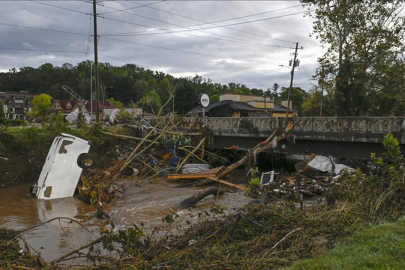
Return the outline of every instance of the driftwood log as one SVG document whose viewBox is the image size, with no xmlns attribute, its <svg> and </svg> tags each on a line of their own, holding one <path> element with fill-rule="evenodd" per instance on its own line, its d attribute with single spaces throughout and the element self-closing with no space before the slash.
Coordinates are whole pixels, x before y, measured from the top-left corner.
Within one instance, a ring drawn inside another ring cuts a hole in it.
<svg viewBox="0 0 405 270">
<path fill-rule="evenodd" d="M 215 177 L 219 183 L 219 179 L 223 177 L 248 162 L 251 156 L 256 157 L 256 155 L 270 148 L 275 146 L 275 144 L 284 139 L 288 136 L 288 132 L 292 129 L 293 125 L 294 124 L 290 123 L 284 132 L 279 136 L 274 138 L 275 135 L 278 129 L 279 120 L 276 117 L 276 127 L 274 131 L 266 140 L 262 142 L 257 145 L 252 149 L 242 158 L 238 161 L 234 163 L 229 166 L 218 175 Z M 208 183 L 206 182 L 210 182 L 214 180 L 212 179 L 207 179 L 199 183 L 199 185 L 204 185 Z"/>
<path fill-rule="evenodd" d="M 247 188 L 231 183 L 230 183 L 226 181 L 221 180 L 211 177 L 206 178 L 223 184 L 239 189 L 245 191 L 246 189 Z"/>
<path fill-rule="evenodd" d="M 215 196 L 224 194 L 223 193 L 223 191 L 219 191 L 218 188 L 214 187 L 209 187 L 186 199 L 180 202 L 179 205 L 180 208 L 186 208 L 194 205 L 200 201 L 201 200 L 210 195 L 215 195 Z"/>
</svg>

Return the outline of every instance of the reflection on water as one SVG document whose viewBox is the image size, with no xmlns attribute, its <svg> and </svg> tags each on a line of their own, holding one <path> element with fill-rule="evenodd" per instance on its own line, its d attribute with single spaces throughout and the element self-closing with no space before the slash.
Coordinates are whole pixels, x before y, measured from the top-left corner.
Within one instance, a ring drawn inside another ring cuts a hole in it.
<svg viewBox="0 0 405 270">
<path fill-rule="evenodd" d="M 0 226 L 18 230 L 29 228 L 57 217 L 65 217 L 75 219 L 84 225 L 92 232 L 95 237 L 99 237 L 98 228 L 103 225 L 103 220 L 96 218 L 94 207 L 86 204 L 75 198 L 68 198 L 52 200 L 39 200 L 28 195 L 30 185 L 0 189 Z M 163 180 L 158 183 L 145 182 L 140 186 L 134 186 L 126 190 L 123 196 L 116 201 L 112 207 L 111 212 L 114 223 L 120 227 L 144 224 L 145 231 L 150 232 L 154 227 L 162 225 L 162 218 L 175 209 L 179 202 L 195 194 L 200 189 L 194 188 L 176 188 L 177 184 Z M 45 260 L 50 261 L 63 255 L 95 239 L 88 232 L 75 223 L 56 220 L 24 233 L 25 237 L 30 245 L 42 255 Z M 217 198 L 210 197 L 200 202 L 194 212 L 203 211 L 210 208 L 215 203 L 226 206 L 230 212 L 248 203 L 249 199 L 240 192 L 226 194 Z M 178 222 L 186 226 L 185 219 L 189 217 L 189 210 L 178 211 L 180 217 Z M 191 222 L 198 220 L 194 218 Z"/>
<path fill-rule="evenodd" d="M 69 198 L 53 200 L 49 201 L 33 198 L 28 195 L 30 185 L 25 185 L 16 187 L 4 189 L 0 189 L 0 227 L 5 227 L 19 230 L 29 228 L 54 218 L 59 217 L 64 217 L 73 218 L 87 226 L 96 233 L 97 227 L 102 224 L 102 221 L 94 217 L 94 208 L 74 198 Z M 56 220 L 54 221 L 24 233 L 25 237 L 32 248 L 40 252 L 44 259 L 48 261 L 56 258 L 80 246 L 84 243 L 91 240 L 92 236 L 78 225 L 64 220 L 60 221 Z"/>
</svg>

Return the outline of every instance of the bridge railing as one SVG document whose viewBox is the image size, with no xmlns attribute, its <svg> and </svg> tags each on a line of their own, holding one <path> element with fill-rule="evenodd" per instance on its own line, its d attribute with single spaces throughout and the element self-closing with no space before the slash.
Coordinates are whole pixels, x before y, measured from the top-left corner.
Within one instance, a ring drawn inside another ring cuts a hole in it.
<svg viewBox="0 0 405 270">
<path fill-rule="evenodd" d="M 381 143 L 388 132 L 393 133 L 399 140 L 401 144 L 405 144 L 405 117 L 294 117 L 290 118 L 279 118 L 279 127 L 281 130 L 286 128 L 290 122 L 294 123 L 292 131 L 298 140 L 303 140 L 343 141 L 360 142 L 368 142 Z M 207 129 L 217 136 L 257 137 L 266 137 L 273 132 L 277 125 L 277 118 L 251 117 L 234 118 L 230 117 L 223 118 L 219 117 L 200 118 L 196 117 L 183 118 L 178 127 L 181 131 L 197 131 L 203 129 Z M 160 118 L 161 127 L 169 123 L 170 118 Z"/>
<path fill-rule="evenodd" d="M 361 133 L 376 133 L 403 132 L 405 129 L 405 117 L 296 117 L 292 118 L 279 118 L 279 126 L 284 129 L 290 121 L 294 123 L 293 130 L 307 132 L 322 132 L 344 133 L 348 132 Z M 194 126 L 197 130 L 202 125 L 214 131 L 233 131 L 243 129 L 254 129 L 259 132 L 267 132 L 273 130 L 276 126 L 276 118 L 270 118 L 257 117 L 235 118 L 230 117 L 226 118 L 217 117 L 203 118 L 189 117 L 184 119 L 181 125 L 184 128 L 191 128 Z"/>
</svg>

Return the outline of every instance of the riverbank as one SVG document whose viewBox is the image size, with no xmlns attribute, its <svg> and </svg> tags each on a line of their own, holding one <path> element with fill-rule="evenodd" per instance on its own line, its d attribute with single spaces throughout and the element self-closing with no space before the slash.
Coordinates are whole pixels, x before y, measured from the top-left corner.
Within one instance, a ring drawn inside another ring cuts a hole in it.
<svg viewBox="0 0 405 270">
<path fill-rule="evenodd" d="M 174 191 L 172 186 L 155 175 L 146 175 L 142 181 L 137 181 L 118 198 L 106 205 L 112 217 L 108 217 L 111 226 L 96 225 L 101 230 L 86 244 L 78 247 L 58 258 L 49 258 L 46 264 L 50 267 L 62 267 L 64 259 L 77 260 L 85 256 L 88 262 L 104 269 L 130 268 L 139 269 L 164 268 L 181 269 L 253 269 L 282 268 L 290 265 L 294 262 L 309 258 L 325 250 L 332 249 L 338 242 L 357 231 L 382 222 L 394 221 L 403 216 L 405 207 L 405 172 L 398 142 L 389 133 L 383 142 L 387 152 L 383 157 L 373 157 L 375 170 L 365 174 L 359 169 L 353 173 L 345 172 L 334 180 L 317 199 L 308 202 L 307 194 L 291 188 L 281 192 L 254 183 L 253 178 L 249 185 L 250 191 L 236 193 L 230 188 L 215 184 L 216 188 L 226 193 L 218 192 L 216 196 L 207 199 L 208 204 L 201 203 L 194 208 L 181 208 L 178 203 L 198 190 L 189 185 L 185 190 Z M 230 194 L 237 194 L 237 199 L 246 198 L 242 205 L 234 206 L 228 201 L 222 199 Z M 303 178 L 293 176 L 287 184 L 294 188 Z M 67 212 L 53 207 L 53 202 L 45 202 L 52 213 Z M 10 237 L 24 237 L 17 227 Z M 150 213 L 155 213 L 156 225 L 150 221 Z M 96 134 L 100 131 L 88 129 L 89 134 Z M 37 254 L 27 246 L 25 252 Z M 13 262 L 5 260 L 1 263 L 7 266 Z M 122 212 L 126 207 L 131 208 L 127 213 Z M 113 228 L 111 220 L 119 226 Z M 113 219 L 119 216 L 119 222 Z M 149 217 L 142 217 L 142 212 Z M 83 264 L 80 268 L 87 269 Z"/>
</svg>

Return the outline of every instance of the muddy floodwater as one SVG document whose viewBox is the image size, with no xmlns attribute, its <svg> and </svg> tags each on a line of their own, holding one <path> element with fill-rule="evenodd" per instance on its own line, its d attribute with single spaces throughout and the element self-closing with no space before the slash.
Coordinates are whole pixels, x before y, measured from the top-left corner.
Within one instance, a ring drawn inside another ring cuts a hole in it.
<svg viewBox="0 0 405 270">
<path fill-rule="evenodd" d="M 31 248 L 39 252 L 46 261 L 51 261 L 99 237 L 99 227 L 104 226 L 104 220 L 96 217 L 94 207 L 86 204 L 75 197 L 51 200 L 39 200 L 28 195 L 30 185 L 25 185 L 0 190 L 0 227 L 4 227 L 19 230 L 29 228 L 57 217 L 65 217 L 75 219 L 85 226 L 90 232 L 83 229 L 80 225 L 65 221 L 60 222 L 57 220 L 35 228 L 23 234 Z M 142 223 L 146 233 L 151 232 L 154 227 L 163 226 L 162 218 L 171 213 L 175 209 L 179 202 L 197 193 L 201 188 L 184 187 L 179 188 L 180 183 L 174 183 L 163 179 L 156 182 L 146 182 L 138 186 L 133 186 L 127 189 L 122 196 L 116 200 L 111 209 L 112 219 L 119 229 L 137 224 L 138 226 Z M 197 207 L 191 210 L 187 209 L 178 211 L 179 217 L 176 222 L 186 228 L 186 220 L 195 223 L 199 221 L 196 214 L 211 208 L 214 203 L 228 207 L 226 213 L 232 212 L 247 204 L 251 200 L 241 191 L 231 191 L 217 198 L 210 196 L 199 202 Z M 240 180 L 235 182 L 244 182 L 241 171 L 238 175 Z M 177 233 L 173 227 L 171 233 Z M 167 226 L 164 230 L 170 230 Z"/>
</svg>

